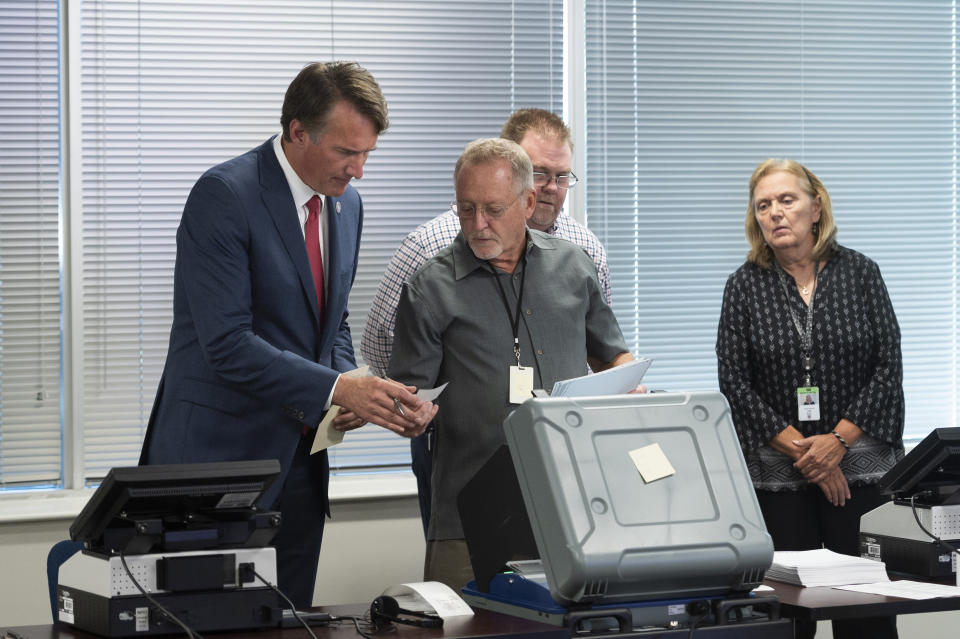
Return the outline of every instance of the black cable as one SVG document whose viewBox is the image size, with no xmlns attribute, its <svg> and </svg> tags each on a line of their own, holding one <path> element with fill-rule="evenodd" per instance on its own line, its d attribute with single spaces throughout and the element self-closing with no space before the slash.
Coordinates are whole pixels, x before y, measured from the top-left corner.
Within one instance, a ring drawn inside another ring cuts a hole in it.
<svg viewBox="0 0 960 639">
<path fill-rule="evenodd" d="M 338 629 L 343 622 L 348 621 L 352 622 L 357 633 L 366 639 L 374 639 L 371 635 L 382 629 L 366 615 L 360 617 L 344 615 L 342 616 L 331 616 L 330 622 L 336 624 Z M 362 623 L 370 628 L 366 632 L 362 630 L 360 625 Z M 397 627 L 393 624 L 389 624 L 390 629 L 395 632 Z"/>
<path fill-rule="evenodd" d="M 911 507 L 914 518 L 917 524 L 921 529 L 925 533 L 940 545 L 953 553 L 960 555 L 960 549 L 941 539 L 925 528 L 921 522 L 915 504 L 916 494 L 911 495 L 910 502 Z"/>
<path fill-rule="evenodd" d="M 292 601 L 278 588 L 273 584 L 264 579 L 255 569 L 252 569 L 254 576 L 276 593 L 288 604 L 293 615 L 304 627 L 313 639 L 318 639 L 306 621 L 301 617 Z"/>
<path fill-rule="evenodd" d="M 369 634 L 361 630 L 358 618 L 354 616 L 344 616 L 342 617 L 337 617 L 338 620 L 341 619 L 351 620 L 353 623 L 356 631 L 359 635 L 365 639 L 373 639 L 371 634 Z M 375 630 L 377 625 L 374 625 Z M 366 622 L 366 619 L 363 620 Z"/>
<path fill-rule="evenodd" d="M 699 622 L 703 620 L 707 616 L 704 614 L 690 617 L 689 626 L 688 639 L 692 639 Z"/>
<path fill-rule="evenodd" d="M 288 604 L 293 615 L 304 627 L 313 639 L 318 639 L 308 624 L 300 615 L 292 601 L 280 590 L 273 584 L 269 582 L 253 569 L 253 575 L 283 598 Z M 344 620 L 348 620 L 353 622 L 356 632 L 365 639 L 373 639 L 371 635 L 361 630 L 358 618 L 353 616 L 338 616 L 330 615 L 330 622 L 339 622 Z"/>
<path fill-rule="evenodd" d="M 124 552 L 120 551 L 119 556 L 128 577 L 144 597 L 159 610 L 162 614 L 182 628 L 191 639 L 204 639 L 201 635 L 194 631 L 176 616 L 169 611 L 147 592 L 136 579 L 130 570 L 125 558 Z"/>
</svg>

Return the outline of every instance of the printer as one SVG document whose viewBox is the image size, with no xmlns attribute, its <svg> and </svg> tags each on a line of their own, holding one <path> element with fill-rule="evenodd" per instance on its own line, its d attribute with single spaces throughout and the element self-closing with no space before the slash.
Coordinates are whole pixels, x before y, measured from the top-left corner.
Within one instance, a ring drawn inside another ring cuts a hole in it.
<svg viewBox="0 0 960 639">
<path fill-rule="evenodd" d="M 72 540 L 83 542 L 84 548 L 60 565 L 57 589 L 58 620 L 86 631 L 109 637 L 179 633 L 185 630 L 172 616 L 194 631 L 235 630 L 279 625 L 282 613 L 279 595 L 266 582 L 277 584 L 275 550 L 268 545 L 279 528 L 280 514 L 257 509 L 257 501 L 281 472 L 277 460 L 261 460 L 112 468 L 69 529 Z"/>
<path fill-rule="evenodd" d="M 946 579 L 957 573 L 957 554 L 949 548 L 960 548 L 960 427 L 934 429 L 882 478 L 879 485 L 882 492 L 893 497 L 890 501 L 860 517 L 860 556 L 884 562 L 889 571 L 935 579 Z"/>
</svg>

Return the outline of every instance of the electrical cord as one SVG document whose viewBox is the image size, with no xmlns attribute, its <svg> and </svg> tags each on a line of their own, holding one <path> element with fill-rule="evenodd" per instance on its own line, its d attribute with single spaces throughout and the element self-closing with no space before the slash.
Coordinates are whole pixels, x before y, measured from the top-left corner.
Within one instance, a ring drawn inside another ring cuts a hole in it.
<svg viewBox="0 0 960 639">
<path fill-rule="evenodd" d="M 340 617 L 336 617 L 337 620 L 349 620 L 353 622 L 356 632 L 365 639 L 372 639 L 372 633 L 364 632 L 360 627 L 360 622 L 361 620 L 368 624 L 372 625 L 376 631 L 376 626 L 372 624 L 372 622 L 365 618 L 358 618 L 354 616 L 342 616 Z"/>
<path fill-rule="evenodd" d="M 921 495 L 928 496 L 933 494 L 929 491 L 925 491 L 918 494 L 911 495 L 910 500 L 910 504 L 915 521 L 922 531 L 943 547 L 947 549 L 951 552 L 960 555 L 960 549 L 952 545 L 936 536 L 924 527 L 920 520 L 915 503 L 916 498 Z"/>
<path fill-rule="evenodd" d="M 159 610 L 162 614 L 182 628 L 191 639 L 204 639 L 201 635 L 192 629 L 175 615 L 169 611 L 146 591 L 137 580 L 132 573 L 126 561 L 124 553 L 120 550 L 119 556 L 124 569 L 128 577 L 131 581 L 144 597 Z"/>
<path fill-rule="evenodd" d="M 693 639 L 695 631 L 697 629 L 700 622 L 703 621 L 706 615 L 695 617 L 690 620 L 688 636 L 688 639 Z"/>
<path fill-rule="evenodd" d="M 686 606 L 686 610 L 689 617 L 689 626 L 688 639 L 692 639 L 697 628 L 700 622 L 704 620 L 710 613 L 710 607 L 708 602 L 701 600 L 688 602 Z"/>
<path fill-rule="evenodd" d="M 308 624 L 299 613 L 291 600 L 280 590 L 273 584 L 264 579 L 260 574 L 253 570 L 253 575 L 272 590 L 282 597 L 286 603 L 290 606 L 290 610 L 293 615 L 307 631 L 313 639 L 317 639 L 317 637 Z M 332 623 L 338 623 L 344 621 L 351 621 L 353 624 L 357 633 L 366 639 L 372 639 L 371 635 L 360 629 L 360 620 L 369 623 L 366 619 L 359 619 L 353 616 L 338 616 L 330 615 L 329 620 Z"/>
<path fill-rule="evenodd" d="M 318 639 L 317 637 L 308 624 L 300 615 L 292 601 L 278 588 L 273 584 L 264 579 L 254 568 L 252 571 L 254 576 L 276 593 L 290 606 L 290 609 L 295 618 L 301 623 L 313 639 Z"/>
</svg>

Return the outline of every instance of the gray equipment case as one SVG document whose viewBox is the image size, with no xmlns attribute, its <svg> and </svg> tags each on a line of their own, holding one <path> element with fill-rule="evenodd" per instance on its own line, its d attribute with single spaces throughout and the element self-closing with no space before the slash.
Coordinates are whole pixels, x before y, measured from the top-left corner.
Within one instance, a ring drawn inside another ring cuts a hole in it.
<svg viewBox="0 0 960 639">
<path fill-rule="evenodd" d="M 752 589 L 760 583 L 773 558 L 773 543 L 765 527 L 724 396 L 719 392 L 701 392 L 528 400 L 507 417 L 503 426 L 552 597 L 559 604 L 627 602 L 711 596 Z M 646 483 L 629 452 L 657 443 L 675 473 Z"/>
</svg>

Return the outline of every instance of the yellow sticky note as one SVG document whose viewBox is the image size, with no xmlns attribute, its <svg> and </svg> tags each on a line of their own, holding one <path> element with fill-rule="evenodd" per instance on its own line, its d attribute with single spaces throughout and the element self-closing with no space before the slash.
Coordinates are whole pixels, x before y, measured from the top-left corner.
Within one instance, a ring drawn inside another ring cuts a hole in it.
<svg viewBox="0 0 960 639">
<path fill-rule="evenodd" d="M 629 451 L 629 455 L 640 473 L 645 483 L 649 483 L 675 474 L 675 470 L 669 461 L 658 443 L 654 443 L 635 450 Z"/>
</svg>

